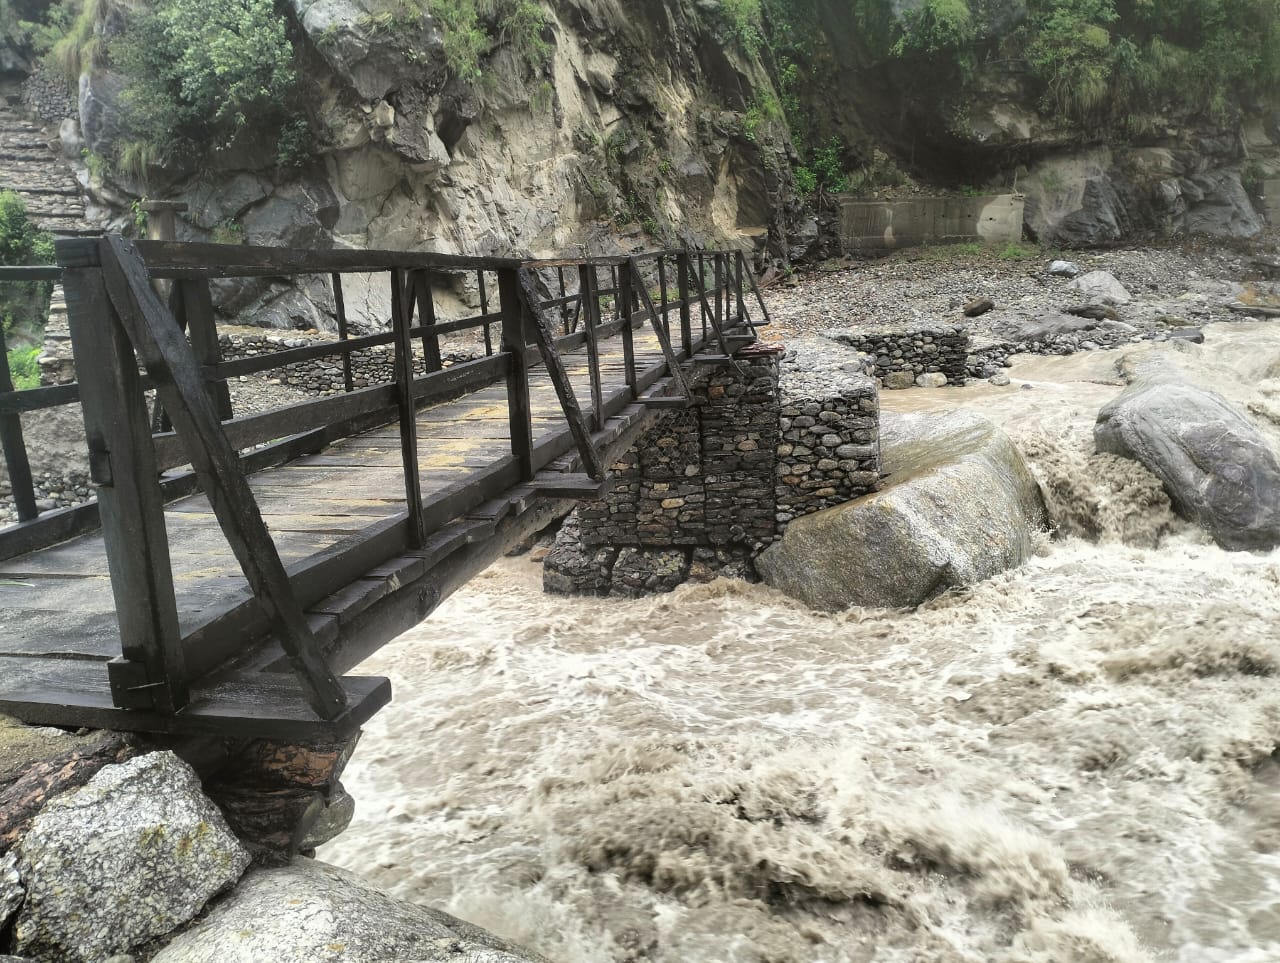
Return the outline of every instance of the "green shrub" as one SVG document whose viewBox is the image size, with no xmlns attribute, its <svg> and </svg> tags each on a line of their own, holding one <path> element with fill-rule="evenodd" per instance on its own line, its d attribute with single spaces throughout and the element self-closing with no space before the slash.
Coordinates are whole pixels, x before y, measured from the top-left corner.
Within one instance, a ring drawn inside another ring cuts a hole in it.
<svg viewBox="0 0 1280 963">
<path fill-rule="evenodd" d="M 37 360 L 41 352 L 40 347 L 33 347 L 10 350 L 7 358 L 10 374 L 15 390 L 27 390 L 40 386 L 40 372 Z"/>
<path fill-rule="evenodd" d="M 47 233 L 39 231 L 28 216 L 22 198 L 12 191 L 0 190 L 0 265 L 16 266 L 53 263 L 54 259 L 53 238 Z M 44 327 L 53 282 L 0 281 L 0 314 L 5 332 L 14 331 L 33 337 Z"/>
<path fill-rule="evenodd" d="M 278 132 L 298 120 L 301 109 L 301 87 L 284 21 L 276 12 L 272 0 L 161 0 L 153 6 L 138 6 L 128 14 L 126 31 L 109 44 L 110 59 L 128 80 L 122 99 L 124 124 L 128 133 L 115 164 L 136 176 L 158 161 L 173 159 L 198 160 L 211 145 L 226 146 L 245 130 Z"/>
</svg>

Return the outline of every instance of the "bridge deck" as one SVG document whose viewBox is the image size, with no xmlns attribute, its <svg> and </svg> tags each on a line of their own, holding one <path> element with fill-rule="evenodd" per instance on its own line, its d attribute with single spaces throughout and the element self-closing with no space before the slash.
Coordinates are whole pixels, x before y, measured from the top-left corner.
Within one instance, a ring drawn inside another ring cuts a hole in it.
<svg viewBox="0 0 1280 963">
<path fill-rule="evenodd" d="M 20 703 L 37 691 L 51 686 L 77 690 L 87 684 L 86 663 L 103 663 L 119 655 L 121 642 L 102 533 L 90 534 L 0 564 L 0 608 L 4 613 L 4 634 L 0 644 L 0 702 Z M 395 423 L 335 442 L 324 450 L 250 476 L 251 487 L 283 561 L 292 568 L 406 509 L 399 429 Z M 506 386 L 500 382 L 456 400 L 420 410 L 418 457 L 425 506 L 429 508 L 509 461 L 511 451 Z M 165 512 L 181 630 L 188 636 L 253 596 L 205 495 L 197 494 L 167 504 Z M 530 371 L 530 393 L 535 445 L 551 444 L 568 436 L 558 397 L 544 367 Z M 616 406 L 629 398 L 619 338 L 600 343 L 601 387 L 606 406 Z M 660 367 L 664 358 L 655 336 L 642 328 L 634 333 L 636 363 L 641 370 Z M 564 355 L 565 366 L 578 398 L 591 396 L 586 349 Z M 96 675 L 104 709 L 111 704 L 105 671 Z M 323 618 L 331 598 L 310 607 L 310 614 Z"/>
<path fill-rule="evenodd" d="M 19 391 L 0 376 L 0 440 L 21 523 L 0 531 L 0 710 L 33 723 L 284 738 L 343 736 L 390 700 L 388 680 L 341 674 L 422 618 L 467 579 L 564 511 L 562 499 L 601 497 L 609 485 L 608 467 L 653 420 L 656 408 L 691 403 L 686 366 L 720 360 L 756 338 L 742 295 L 745 261 L 741 253 L 672 251 L 629 257 L 530 262 L 402 252 L 302 251 L 196 244 L 134 243 L 110 236 L 58 244 L 58 274 L 66 292 L 77 361 L 77 383 Z M 213 304 L 212 280 L 327 274 L 340 336 L 334 344 L 294 346 L 262 357 L 222 359 Z M 40 514 L 19 423 L 22 412 L 80 403 L 99 503 Z M 234 412 L 227 380 L 322 358 L 341 365 L 346 392 L 269 412 Z M 381 275 L 391 299 L 390 331 L 351 337 L 347 327 L 341 277 Z M 444 322 L 435 314 L 438 291 L 475 282 L 481 313 Z M 443 367 L 441 337 L 465 330 L 484 341 L 484 358 Z M 391 347 L 390 355 L 354 380 L 355 357 Z M 486 278 L 496 280 L 497 301 L 486 300 Z M 720 353 L 701 354 L 713 339 Z"/>
</svg>

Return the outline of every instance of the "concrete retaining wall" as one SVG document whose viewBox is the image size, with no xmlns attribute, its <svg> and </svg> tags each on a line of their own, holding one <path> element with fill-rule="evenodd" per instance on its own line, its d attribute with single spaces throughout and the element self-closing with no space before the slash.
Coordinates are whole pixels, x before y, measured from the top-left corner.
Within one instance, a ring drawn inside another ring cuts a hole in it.
<svg viewBox="0 0 1280 963">
<path fill-rule="evenodd" d="M 929 197 L 889 201 L 878 201 L 849 197 L 840 198 L 840 232 L 844 250 L 889 249 L 932 241 L 950 241 L 979 239 L 992 242 L 1021 240 L 1023 224 L 1024 198 L 1018 194 L 974 197 Z"/>
</svg>

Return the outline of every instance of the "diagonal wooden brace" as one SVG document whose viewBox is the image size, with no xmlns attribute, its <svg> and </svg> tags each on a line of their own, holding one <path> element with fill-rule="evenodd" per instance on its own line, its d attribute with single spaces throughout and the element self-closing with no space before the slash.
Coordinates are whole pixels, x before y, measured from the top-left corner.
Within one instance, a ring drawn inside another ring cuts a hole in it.
<svg viewBox="0 0 1280 963">
<path fill-rule="evenodd" d="M 282 645 L 307 692 L 310 704 L 321 718 L 334 719 L 347 705 L 346 693 L 320 653 L 233 448 L 224 433 L 216 411 L 200 377 L 197 359 L 175 320 L 152 289 L 147 269 L 135 245 L 119 237 L 110 235 L 99 242 L 103 276 L 111 302 L 151 378 L 200 479 L 222 529 L 255 596 L 271 616 Z"/>
<path fill-rule="evenodd" d="M 535 322 L 533 332 L 538 350 L 552 381 L 587 474 L 596 481 L 603 480 L 604 472 L 598 453 L 592 445 L 588 427 L 563 363 L 555 344 L 555 337 L 550 321 L 540 306 L 531 270 L 521 268 L 519 272 L 519 299 L 524 309 Z"/>
</svg>

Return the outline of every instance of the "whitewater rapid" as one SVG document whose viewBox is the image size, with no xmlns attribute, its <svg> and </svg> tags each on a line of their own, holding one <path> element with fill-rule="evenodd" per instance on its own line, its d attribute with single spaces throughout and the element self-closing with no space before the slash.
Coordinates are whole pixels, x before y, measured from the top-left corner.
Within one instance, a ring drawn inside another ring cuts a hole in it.
<svg viewBox="0 0 1280 963">
<path fill-rule="evenodd" d="M 1120 368 L 1171 363 L 1209 379 L 1277 441 L 1270 383 L 1280 376 L 1280 337 L 1262 324 L 1212 327 L 1205 346 L 1018 359 L 1011 386 L 884 393 L 885 409 L 973 408 L 1003 425 L 1026 452 L 1060 529 L 1027 566 L 909 612 L 855 609 L 834 616 L 811 611 L 766 587 L 724 580 L 638 601 L 543 596 L 540 567 L 527 557 L 502 560 L 361 669 L 392 677 L 395 701 L 371 722 L 344 780 L 359 805 L 352 827 L 320 853 L 401 896 L 438 906 L 561 961 L 795 961 L 965 961 L 1251 963 L 1280 960 L 1280 554 L 1226 553 L 1173 514 L 1153 478 L 1122 459 L 1091 455 L 1090 433 L 1098 408 L 1121 390 Z"/>
</svg>

